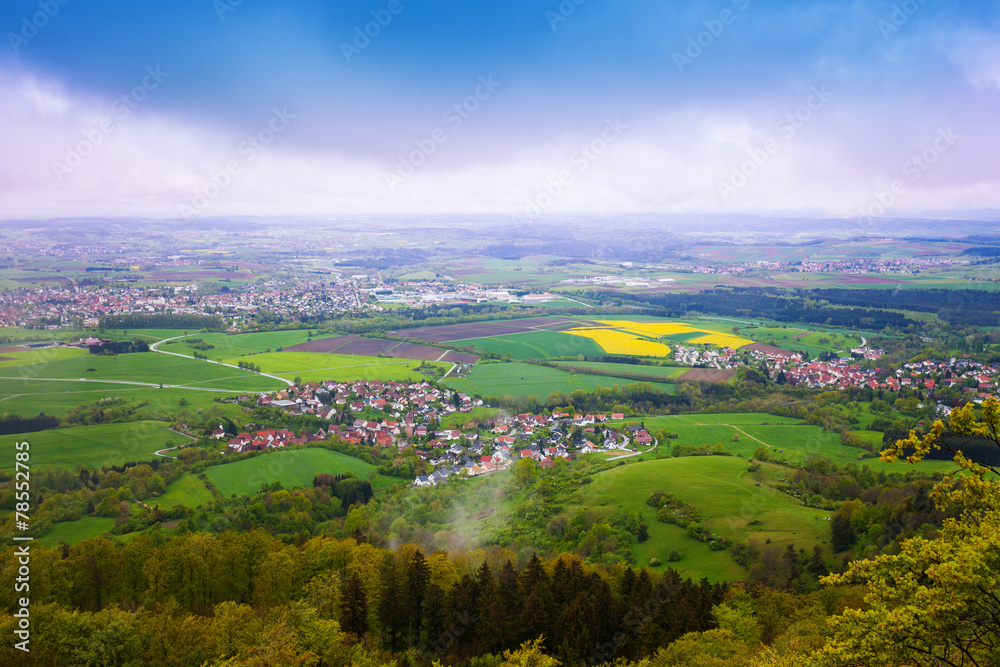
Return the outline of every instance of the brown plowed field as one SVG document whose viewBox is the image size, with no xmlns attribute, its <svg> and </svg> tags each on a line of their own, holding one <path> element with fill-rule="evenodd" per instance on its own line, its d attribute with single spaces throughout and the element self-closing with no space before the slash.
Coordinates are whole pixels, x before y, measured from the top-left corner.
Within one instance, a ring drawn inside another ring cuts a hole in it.
<svg viewBox="0 0 1000 667">
<path fill-rule="evenodd" d="M 469 339 L 522 333 L 541 330 L 560 331 L 579 326 L 585 326 L 591 323 L 585 321 L 551 317 L 495 322 L 480 322 L 405 329 L 388 332 L 393 335 L 441 343 Z"/>
<path fill-rule="evenodd" d="M 696 382 L 725 382 L 730 380 L 737 375 L 735 370 L 713 369 L 691 369 L 681 376 L 680 381 L 685 382 L 691 381 Z"/>
<path fill-rule="evenodd" d="M 376 356 L 380 354 L 391 357 L 429 361 L 443 361 L 472 364 L 477 362 L 479 357 L 467 354 L 409 343 L 390 340 L 366 338 L 349 335 L 318 339 L 286 348 L 287 351 L 342 354 L 364 356 Z"/>
</svg>

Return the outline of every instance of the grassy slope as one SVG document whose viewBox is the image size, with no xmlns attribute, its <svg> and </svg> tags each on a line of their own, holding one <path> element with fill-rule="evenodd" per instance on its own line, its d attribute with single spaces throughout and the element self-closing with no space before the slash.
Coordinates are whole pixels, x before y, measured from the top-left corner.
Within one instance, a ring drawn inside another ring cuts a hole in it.
<svg viewBox="0 0 1000 667">
<path fill-rule="evenodd" d="M 619 378 L 582 374 L 572 374 L 566 371 L 522 363 L 484 364 L 480 363 L 475 366 L 467 378 L 446 380 L 446 384 L 455 389 L 468 393 L 486 395 L 515 395 L 520 396 L 535 395 L 544 398 L 551 393 L 560 391 L 570 393 L 576 389 L 591 390 L 596 386 L 609 387 L 633 384 L 629 381 Z M 674 385 L 660 383 L 654 385 L 665 391 L 674 391 Z"/>
<path fill-rule="evenodd" d="M 204 350 L 195 350 L 184 338 L 164 344 L 162 350 L 186 354 L 191 354 L 197 351 L 214 360 L 227 360 L 234 357 L 253 354 L 264 353 L 269 349 L 273 351 L 280 347 L 288 347 L 306 342 L 309 338 L 309 330 L 293 330 L 245 334 L 205 333 L 192 333 L 191 338 L 200 338 L 204 343 L 214 345 L 214 349 Z"/>
<path fill-rule="evenodd" d="M 0 375 L 22 379 L 47 378 L 99 380 L 115 380 L 197 386 L 203 382 L 232 378 L 235 384 L 255 382 L 261 390 L 274 389 L 281 386 L 278 381 L 262 377 L 241 369 L 212 364 L 193 359 L 187 359 L 150 352 L 111 356 L 93 355 L 82 351 L 70 356 L 45 362 L 21 365 L 15 369 L 4 370 Z M 7 393 L 9 383 L 17 380 L 0 380 L 0 393 Z"/>
<path fill-rule="evenodd" d="M 641 421 L 654 432 L 665 428 L 678 435 L 677 439 L 667 440 L 666 445 L 696 446 L 722 444 L 727 451 L 748 457 L 759 447 L 765 447 L 777 457 L 800 463 L 815 455 L 830 460 L 839 466 L 850 463 L 888 472 L 904 473 L 911 469 L 901 464 L 885 464 L 874 458 L 858 458 L 870 455 L 867 450 L 841 445 L 838 433 L 824 431 L 820 427 L 801 424 L 798 420 L 759 413 L 733 414 L 706 414 L 653 417 L 630 421 Z M 926 473 L 951 470 L 955 466 L 949 461 L 923 461 L 914 468 Z M 738 442 L 731 440 L 735 432 L 741 436 Z M 876 438 L 862 431 L 866 439 Z"/>
<path fill-rule="evenodd" d="M 318 473 L 338 474 L 351 471 L 361 479 L 366 479 L 374 467 L 365 462 L 338 452 L 316 448 L 311 449 L 289 450 L 269 453 L 234 463 L 208 467 L 206 472 L 210 480 L 224 496 L 258 493 L 262 485 L 280 481 L 285 489 L 311 485 L 314 475 Z M 380 475 L 373 482 L 373 488 L 386 488 L 394 484 L 406 484 L 405 480 Z"/>
<path fill-rule="evenodd" d="M 239 406 L 213 403 L 215 399 L 224 394 L 186 389 L 159 388 L 105 383 L 44 381 L 40 380 L 18 380 L 14 381 L 0 381 L 0 386 L 6 392 L 13 392 L 0 399 L 0 412 L 33 416 L 41 412 L 49 415 L 64 416 L 68 410 L 81 405 L 88 405 L 105 398 L 120 398 L 131 401 L 148 401 L 149 405 L 141 409 L 142 414 L 152 414 L 156 410 L 179 411 L 181 399 L 187 402 L 186 409 L 193 412 L 199 408 L 208 409 L 217 405 L 230 417 L 235 417 L 242 413 Z M 221 386 L 218 381 L 198 386 Z"/>
<path fill-rule="evenodd" d="M 632 549 L 639 565 L 647 564 L 652 556 L 659 558 L 665 567 L 670 565 L 695 578 L 706 576 L 712 580 L 732 580 L 742 578 L 744 572 L 727 551 L 713 552 L 705 544 L 688 537 L 680 527 L 657 522 L 655 509 L 644 502 L 654 490 L 664 490 L 699 508 L 702 514 L 702 524 L 719 535 L 737 540 L 752 538 L 763 544 L 768 540 L 780 547 L 792 542 L 799 548 L 829 542 L 829 524 L 821 519 L 830 513 L 803 507 L 796 500 L 766 487 L 757 487 L 746 472 L 746 462 L 734 457 L 689 457 L 655 460 L 624 466 L 594 475 L 593 482 L 584 489 L 582 498 L 585 502 L 569 511 L 570 517 L 580 506 L 615 515 L 624 509 L 641 512 L 649 528 L 650 539 L 642 544 L 635 543 Z M 668 564 L 665 555 L 672 549 L 680 551 L 685 557 L 675 564 Z M 786 474 L 782 469 L 772 468 L 771 476 Z M 760 521 L 751 527 L 750 521 Z"/>
<path fill-rule="evenodd" d="M 188 507 L 195 507 L 212 502 L 213 496 L 200 479 L 189 473 L 181 476 L 169 486 L 164 494 L 156 498 L 146 499 L 146 504 L 152 507 L 159 506 L 161 510 L 168 509 L 176 505 L 182 505 Z"/>
<path fill-rule="evenodd" d="M 71 545 L 86 539 L 97 537 L 105 533 L 115 526 L 115 518 L 85 516 L 77 520 L 54 524 L 49 532 L 35 540 L 34 544 L 48 548 L 54 547 L 64 542 Z"/>
<path fill-rule="evenodd" d="M 155 459 L 153 452 L 168 446 L 190 442 L 190 439 L 168 430 L 163 423 L 145 421 L 127 423 L 84 426 L 42 431 L 4 438 L 0 443 L 0 469 L 13 470 L 15 440 L 30 442 L 30 463 L 34 468 L 49 467 L 73 469 L 81 463 L 89 469 L 95 469 L 105 465 L 118 465 L 132 461 L 147 461 Z"/>
<path fill-rule="evenodd" d="M 647 366 L 647 365 L 596 362 L 560 362 L 559 366 L 569 369 L 578 368 L 591 368 L 607 372 L 616 372 L 658 376 L 667 379 L 676 379 L 691 369 L 684 367 Z"/>
</svg>

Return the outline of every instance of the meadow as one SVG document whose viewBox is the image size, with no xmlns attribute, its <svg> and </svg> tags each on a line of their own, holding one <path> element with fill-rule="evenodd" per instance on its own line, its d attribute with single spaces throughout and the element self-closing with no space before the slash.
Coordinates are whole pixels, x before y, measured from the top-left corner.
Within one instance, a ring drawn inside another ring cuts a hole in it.
<svg viewBox="0 0 1000 667">
<path fill-rule="evenodd" d="M 850 464 L 869 467 L 874 471 L 903 474 L 913 469 L 925 474 L 951 470 L 955 467 L 950 461 L 924 461 L 912 467 L 904 463 L 888 464 L 882 462 L 865 449 L 841 445 L 839 433 L 824 430 L 820 427 L 805 424 L 796 419 L 759 413 L 732 413 L 728 414 L 696 414 L 651 417 L 626 420 L 632 423 L 642 422 L 653 433 L 665 428 L 679 436 L 661 443 L 667 453 L 675 445 L 696 447 L 722 445 L 727 452 L 749 459 L 757 448 L 764 447 L 772 457 L 800 464 L 813 457 L 825 458 L 839 466 Z M 880 442 L 882 433 L 860 430 L 853 433 L 869 442 Z M 733 442 L 734 433 L 739 436 L 739 441 Z"/>
<path fill-rule="evenodd" d="M 266 353 L 225 359 L 224 363 L 236 364 L 241 361 L 255 364 L 264 372 L 292 379 L 298 377 L 304 382 L 328 380 L 339 381 L 368 380 L 393 381 L 420 381 L 434 376 L 422 374 L 414 369 L 422 365 L 439 369 L 442 374 L 451 368 L 452 364 L 441 362 L 423 362 L 419 360 L 303 352 L 289 352 Z"/>
<path fill-rule="evenodd" d="M 106 533 L 115 526 L 115 518 L 86 516 L 76 520 L 53 524 L 51 530 L 34 540 L 34 544 L 42 547 L 51 548 L 63 543 L 71 545 L 75 544 L 86 539 L 94 538 Z"/>
<path fill-rule="evenodd" d="M 571 519 L 579 509 L 587 509 L 598 515 L 616 515 L 625 510 L 640 513 L 647 524 L 650 538 L 645 543 L 633 543 L 633 553 L 639 566 L 648 565 L 650 558 L 658 558 L 662 563 L 657 570 L 670 566 L 695 579 L 706 577 L 713 581 L 738 580 L 745 576 L 745 570 L 734 561 L 728 550 L 713 551 L 705 544 L 687 536 L 683 528 L 659 522 L 654 508 L 645 503 L 654 491 L 663 490 L 698 508 L 702 516 L 701 524 L 716 534 L 738 541 L 753 539 L 762 546 L 767 542 L 782 549 L 787 543 L 808 549 L 819 542 L 829 554 L 829 523 L 823 520 L 830 512 L 804 507 L 795 499 L 765 486 L 758 487 L 748 473 L 746 461 L 733 457 L 687 457 L 661 459 L 625 465 L 594 475 L 592 483 L 582 488 L 578 501 L 566 508 L 565 515 Z M 768 475 L 775 480 L 788 473 L 784 469 L 768 466 Z M 669 563 L 666 556 L 670 550 L 678 550 L 684 556 L 679 562 Z"/>
<path fill-rule="evenodd" d="M 625 379 L 606 376 L 583 374 L 573 374 L 568 371 L 522 363 L 487 363 L 479 362 L 467 377 L 454 379 L 449 378 L 444 382 L 450 387 L 468 394 L 526 396 L 535 395 L 542 399 L 554 392 L 570 392 L 580 389 L 589 391 L 598 386 L 608 388 L 636 383 Z M 658 388 L 667 392 L 673 392 L 675 388 L 673 384 L 661 383 L 653 383 Z"/>
<path fill-rule="evenodd" d="M 242 334 L 212 333 L 192 333 L 186 337 L 164 343 L 160 347 L 165 351 L 189 355 L 198 352 L 213 360 L 230 362 L 229 360 L 235 357 L 276 351 L 281 348 L 288 347 L 306 342 L 310 339 L 310 330 L 288 330 Z M 203 344 L 215 346 L 211 349 L 201 350 L 191 346 Z M 200 343 L 193 342 L 189 339 L 201 339 Z M 183 334 L 175 331 L 174 336 Z"/>
<path fill-rule="evenodd" d="M 160 496 L 143 501 L 151 507 L 159 507 L 162 511 L 177 505 L 188 507 L 195 507 L 213 502 L 213 495 L 198 477 L 190 473 L 185 473 L 169 485 L 165 493 Z"/>
<path fill-rule="evenodd" d="M 78 464 L 92 470 L 106 465 L 111 466 L 133 461 L 149 461 L 156 458 L 154 452 L 169 446 L 185 444 L 191 441 L 188 437 L 172 432 L 162 422 L 141 421 L 126 423 L 73 427 L 41 431 L 4 438 L 0 444 L 0 469 L 11 471 L 14 467 L 15 441 L 27 441 L 30 445 L 30 465 L 39 469 L 47 466 L 74 470 Z"/>
<path fill-rule="evenodd" d="M 2 352 L 0 362 L 0 412 L 33 416 L 43 412 L 50 415 L 63 416 L 72 408 L 111 398 L 148 402 L 142 413 L 151 415 L 158 411 L 178 412 L 185 403 L 192 409 L 213 407 L 216 398 L 224 394 L 275 390 L 287 386 L 280 381 L 243 370 L 197 360 L 151 352 L 114 355 L 94 355 L 84 350 L 54 347 L 34 350 Z"/>
<path fill-rule="evenodd" d="M 792 351 L 802 351 L 814 356 L 830 351 L 836 352 L 844 350 L 848 350 L 861 344 L 861 338 L 856 334 L 834 330 L 817 330 L 813 328 L 757 327 L 741 327 L 739 331 L 741 335 L 752 338 L 761 343 L 774 345 Z"/>
<path fill-rule="evenodd" d="M 149 403 L 138 410 L 142 415 L 154 415 L 161 411 L 174 413 L 182 417 L 185 410 L 195 411 L 199 408 L 206 409 L 219 406 L 223 413 L 232 418 L 240 414 L 241 407 L 231 404 L 218 404 L 215 399 L 228 394 L 185 388 L 175 388 L 99 382 L 35 380 L 0 380 L 0 391 L 4 392 L 0 400 L 0 412 L 34 416 L 42 412 L 48 415 L 63 416 L 70 410 L 82 405 L 89 405 L 101 400 L 119 398 L 134 405 L 144 401 Z M 216 382 L 211 382 L 199 386 L 212 388 Z"/>
<path fill-rule="evenodd" d="M 608 373 L 610 375 L 618 373 L 630 373 L 660 377 L 666 380 L 677 380 L 691 369 L 687 367 L 678 367 L 620 363 L 593 362 L 557 362 L 559 367 L 571 370 L 576 369 L 591 369 Z"/>
<path fill-rule="evenodd" d="M 284 488 L 311 487 L 315 475 L 319 473 L 339 474 L 349 472 L 354 474 L 360 479 L 365 480 L 377 469 L 368 463 L 341 453 L 319 448 L 285 450 L 268 453 L 233 463 L 211 466 L 204 472 L 223 496 L 240 495 L 251 495 L 260 491 L 262 485 L 280 482 Z M 395 484 L 405 485 L 408 481 L 378 474 L 372 482 L 374 489 L 385 489 Z"/>
<path fill-rule="evenodd" d="M 85 351 L 60 348 L 37 350 L 36 355 L 21 359 L 15 368 L 0 369 L 0 396 L 10 393 L 6 384 L 10 380 L 39 379 L 86 380 L 102 380 L 197 387 L 203 383 L 221 380 L 232 380 L 242 385 L 233 384 L 234 390 L 241 391 L 257 387 L 261 391 L 279 388 L 282 383 L 244 370 L 180 357 L 149 352 L 112 355 L 95 355 Z M 50 350 L 50 356 L 38 356 Z"/>
</svg>

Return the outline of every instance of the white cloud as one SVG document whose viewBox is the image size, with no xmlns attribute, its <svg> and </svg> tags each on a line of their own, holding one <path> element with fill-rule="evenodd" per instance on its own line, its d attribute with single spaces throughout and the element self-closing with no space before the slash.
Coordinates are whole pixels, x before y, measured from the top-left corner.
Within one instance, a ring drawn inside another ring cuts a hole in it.
<svg viewBox="0 0 1000 667">
<path fill-rule="evenodd" d="M 126 118 L 117 120 L 77 168 L 62 174 L 54 167 L 87 142 L 113 114 L 110 100 L 73 97 L 52 81 L 0 72 L 0 201 L 0 215 L 7 217 L 93 216 L 178 217 L 211 182 L 211 176 L 236 160 L 240 170 L 200 213 L 204 215 L 330 215 L 372 213 L 485 213 L 520 214 L 545 191 L 545 184 L 565 170 L 573 179 L 543 210 L 547 212 L 779 212 L 818 215 L 851 215 L 870 200 L 875 187 L 899 176 L 900 166 L 910 152 L 922 149 L 935 127 L 935 116 L 901 108 L 876 112 L 836 97 L 790 138 L 782 137 L 775 123 L 805 99 L 807 88 L 791 99 L 750 106 L 676 109 L 642 117 L 622 117 L 629 127 L 583 170 L 578 149 L 601 136 L 606 120 L 595 117 L 591 126 L 491 160 L 467 158 L 463 164 L 435 155 L 393 191 L 386 184 L 386 173 L 398 160 L 388 155 L 383 162 L 329 150 L 304 150 L 294 120 L 251 160 L 238 148 L 247 135 L 265 127 L 270 118 L 260 118 L 260 126 L 240 129 L 210 127 L 179 117 L 157 114 L 139 104 Z M 961 128 L 967 139 L 908 190 L 907 206 L 939 209 L 1000 208 L 1000 166 L 969 157 L 1000 143 L 997 129 L 984 119 L 982 126 Z M 779 148 L 734 195 L 723 200 L 717 188 L 771 136 L 779 141 Z M 471 126 L 460 137 L 467 147 L 480 140 Z M 168 93 L 169 79 L 149 96 Z"/>
</svg>

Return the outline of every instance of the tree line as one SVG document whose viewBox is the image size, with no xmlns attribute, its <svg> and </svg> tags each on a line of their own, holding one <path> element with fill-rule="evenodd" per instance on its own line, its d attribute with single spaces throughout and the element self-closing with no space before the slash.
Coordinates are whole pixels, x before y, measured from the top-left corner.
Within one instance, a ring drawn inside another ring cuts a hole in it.
<svg viewBox="0 0 1000 667">
<path fill-rule="evenodd" d="M 225 324 L 222 318 L 217 316 L 177 313 L 130 313 L 126 314 L 103 315 L 99 320 L 99 328 L 104 329 L 193 329 L 198 330 L 202 329 L 217 330 L 225 328 Z"/>
</svg>

